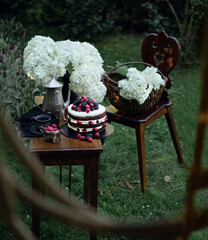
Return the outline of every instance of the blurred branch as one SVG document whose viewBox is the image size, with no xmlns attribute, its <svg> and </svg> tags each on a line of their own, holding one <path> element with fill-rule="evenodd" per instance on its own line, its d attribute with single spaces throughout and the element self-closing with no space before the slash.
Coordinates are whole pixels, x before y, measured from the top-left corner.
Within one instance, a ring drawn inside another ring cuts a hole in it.
<svg viewBox="0 0 208 240">
<path fill-rule="evenodd" d="M 176 12 L 171 2 L 169 1 L 171 0 L 166 0 L 167 3 L 170 8 L 170 9 L 174 16 L 176 20 L 180 34 L 181 36 L 182 34 L 182 25 Z"/>
</svg>

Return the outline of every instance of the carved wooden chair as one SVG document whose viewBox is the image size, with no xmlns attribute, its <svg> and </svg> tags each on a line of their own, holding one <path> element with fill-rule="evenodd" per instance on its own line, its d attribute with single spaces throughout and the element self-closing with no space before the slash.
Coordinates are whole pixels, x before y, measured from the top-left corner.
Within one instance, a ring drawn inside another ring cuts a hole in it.
<svg viewBox="0 0 208 240">
<path fill-rule="evenodd" d="M 145 152 L 145 127 L 147 126 L 162 116 L 165 115 L 170 132 L 177 155 L 179 163 L 182 165 L 184 164 L 177 134 L 172 111 L 172 101 L 169 99 L 167 90 L 165 89 L 158 103 L 149 111 L 145 113 L 136 115 L 129 115 L 124 113 L 118 112 L 114 112 L 110 110 L 112 108 L 106 108 L 109 110 L 107 111 L 109 122 L 113 121 L 130 127 L 135 128 L 136 132 L 137 143 L 138 157 L 139 161 L 140 177 L 142 192 L 145 193 L 147 184 L 146 175 Z M 180 54 L 180 45 L 177 39 L 166 35 L 165 31 L 163 31 L 158 34 L 150 33 L 144 40 L 142 44 L 142 55 L 143 61 L 152 65 L 158 68 L 168 79 L 166 87 L 168 89 L 173 85 L 172 80 L 168 75 L 175 66 L 179 58 Z"/>
</svg>

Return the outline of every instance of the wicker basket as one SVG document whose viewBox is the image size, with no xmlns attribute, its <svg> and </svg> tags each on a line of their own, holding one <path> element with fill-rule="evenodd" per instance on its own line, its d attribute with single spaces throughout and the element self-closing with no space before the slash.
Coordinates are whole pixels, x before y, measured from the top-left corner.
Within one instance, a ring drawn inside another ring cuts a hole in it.
<svg viewBox="0 0 208 240">
<path fill-rule="evenodd" d="M 120 74 L 113 71 L 120 67 L 125 65 L 136 64 L 141 64 L 152 67 L 150 64 L 142 62 L 127 62 L 129 63 L 124 63 L 117 66 L 110 71 L 110 72 L 103 74 L 102 78 L 102 82 L 104 83 L 107 88 L 107 96 L 109 99 L 112 105 L 116 108 L 121 112 L 127 113 L 133 115 L 135 115 L 139 113 L 143 113 L 149 111 L 159 100 L 164 90 L 165 86 L 161 86 L 161 88 L 157 90 L 153 89 L 149 96 L 143 104 L 139 104 L 136 100 L 127 100 L 121 96 L 119 95 L 118 81 L 125 78 Z M 158 69 L 158 73 L 162 76 L 166 84 L 167 81 L 167 77 L 165 77 Z"/>
</svg>

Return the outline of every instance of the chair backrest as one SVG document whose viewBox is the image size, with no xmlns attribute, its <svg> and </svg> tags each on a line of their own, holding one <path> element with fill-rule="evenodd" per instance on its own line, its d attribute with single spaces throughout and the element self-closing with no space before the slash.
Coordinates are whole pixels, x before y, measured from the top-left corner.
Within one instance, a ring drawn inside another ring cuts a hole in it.
<svg viewBox="0 0 208 240">
<path fill-rule="evenodd" d="M 143 61 L 148 63 L 156 67 L 167 77 L 168 77 L 168 81 L 165 88 L 169 88 L 173 85 L 172 80 L 168 75 L 175 66 L 177 64 L 180 54 L 181 47 L 177 39 L 173 37 L 168 36 L 165 32 L 164 30 L 158 34 L 152 33 L 148 35 L 147 36 L 143 41 L 142 46 L 142 55 Z"/>
</svg>

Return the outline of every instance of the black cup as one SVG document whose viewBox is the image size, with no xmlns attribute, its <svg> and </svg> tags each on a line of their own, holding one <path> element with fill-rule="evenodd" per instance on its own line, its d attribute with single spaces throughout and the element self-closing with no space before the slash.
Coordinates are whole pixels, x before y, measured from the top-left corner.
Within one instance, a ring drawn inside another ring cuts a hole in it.
<svg viewBox="0 0 208 240">
<path fill-rule="evenodd" d="M 34 124 L 40 129 L 41 126 L 45 126 L 49 125 L 51 118 L 49 115 L 45 114 L 41 114 L 39 115 L 38 115 L 34 117 L 31 118 L 32 123 Z"/>
</svg>

